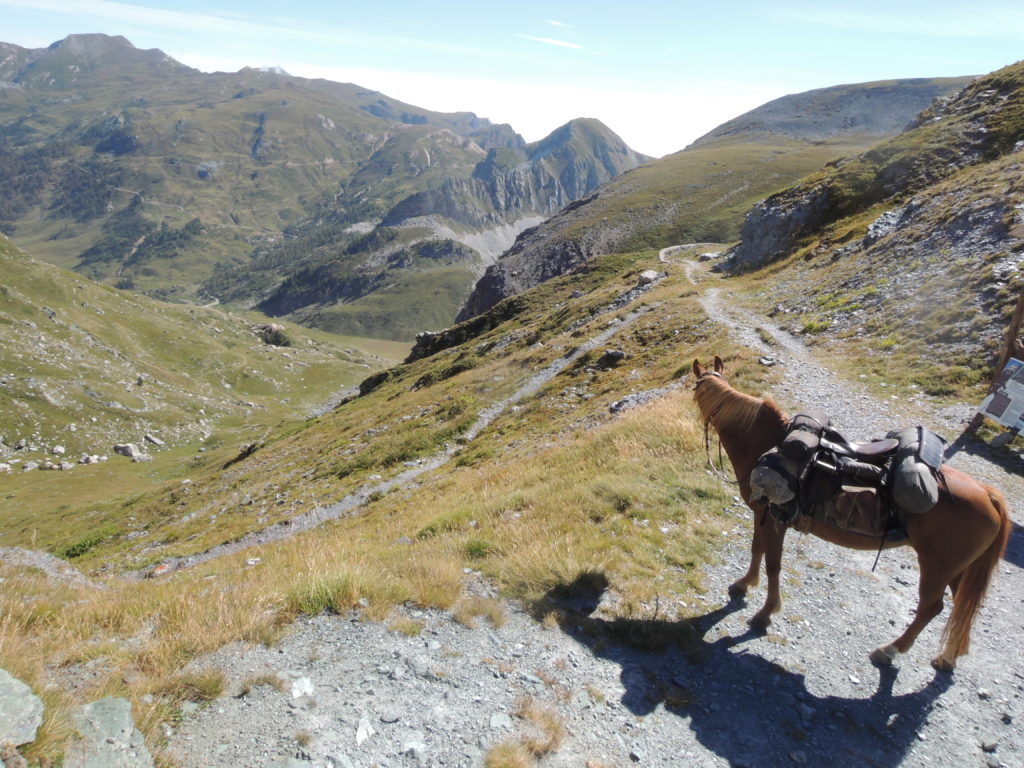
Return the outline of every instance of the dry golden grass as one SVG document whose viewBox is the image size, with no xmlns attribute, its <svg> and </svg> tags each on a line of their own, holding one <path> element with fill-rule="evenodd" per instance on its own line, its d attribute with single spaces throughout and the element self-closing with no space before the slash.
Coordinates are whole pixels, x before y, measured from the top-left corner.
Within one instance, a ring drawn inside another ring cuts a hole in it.
<svg viewBox="0 0 1024 768">
<path fill-rule="evenodd" d="M 461 599 L 452 609 L 453 618 L 457 621 L 470 628 L 477 628 L 476 618 L 486 618 L 494 628 L 501 628 L 507 620 L 507 613 L 504 601 L 496 598 L 469 597 Z"/>
<path fill-rule="evenodd" d="M 423 475 L 412 488 L 375 497 L 355 514 L 279 542 L 213 560 L 162 578 L 130 583 L 107 576 L 105 590 L 53 584 L 38 573 L 0 567 L 5 583 L 0 598 L 0 665 L 45 695 L 46 723 L 29 756 L 35 760 L 58 752 L 68 732 L 68 711 L 83 699 L 111 694 L 131 699 L 137 723 L 155 746 L 162 723 L 175 718 L 182 701 L 217 694 L 218 680 L 192 672 L 195 660 L 231 642 L 274 644 L 297 616 L 330 612 L 386 621 L 399 605 L 449 609 L 470 620 L 481 616 L 498 627 L 504 619 L 500 601 L 461 599 L 466 565 L 497 582 L 507 597 L 538 605 L 551 589 L 574 582 L 582 574 L 600 572 L 618 594 L 619 614 L 649 617 L 651 605 L 671 606 L 701 587 L 701 565 L 714 557 L 722 526 L 720 514 L 729 492 L 705 473 L 700 425 L 687 391 L 681 390 L 610 420 L 606 404 L 596 400 L 560 410 L 560 390 L 585 374 L 569 370 L 514 411 L 507 412 L 471 444 L 479 459 Z M 575 342 L 565 336 L 541 349 L 524 348 L 430 389 L 408 393 L 402 384 L 361 410 L 327 430 L 290 434 L 275 445 L 275 467 L 262 452 L 253 457 L 249 475 L 232 475 L 228 482 L 274 491 L 302 469 L 310 473 L 309 483 L 293 483 L 304 493 L 342 495 L 346 487 L 337 474 L 337 452 L 386 417 L 392 433 L 400 432 L 403 418 L 453 395 L 485 400 L 510 394 L 524 377 Z M 600 397 L 672 381 L 673 371 L 699 352 L 674 340 L 674 328 L 694 328 L 693 312 L 673 309 L 636 328 L 640 336 L 678 346 L 674 357 L 640 344 L 630 351 L 647 381 L 627 383 L 629 368 L 604 372 L 593 384 Z M 558 743 L 557 731 L 539 715 L 532 750 Z M 80 665 L 92 661 L 100 676 L 72 693 L 70 686 Z M 214 538 L 205 532 L 189 544 L 181 535 L 174 547 L 204 546 Z M 753 369 L 730 358 L 740 382 Z M 168 501 L 154 498 L 145 507 L 166 514 Z M 211 505 L 219 492 L 211 481 L 202 504 Z M 302 452 L 315 456 L 301 465 Z M 557 614 L 544 624 L 557 627 Z"/>
<path fill-rule="evenodd" d="M 484 760 L 484 768 L 532 768 L 535 764 L 533 757 L 525 746 L 516 741 L 506 740 L 492 747 L 487 753 Z"/>
<path fill-rule="evenodd" d="M 224 557 L 160 580 L 124 583 L 110 579 L 105 590 L 55 585 L 37 573 L 8 570 L 0 604 L 0 664 L 40 691 L 89 659 L 102 659 L 103 679 L 89 695 L 122 694 L 134 701 L 137 723 L 152 735 L 184 699 L 216 694 L 216 681 L 183 678 L 188 662 L 234 641 L 272 644 L 297 615 L 360 610 L 367 618 L 385 620 L 397 604 L 452 608 L 461 616 L 482 616 L 497 626 L 504 620 L 500 601 L 457 600 L 462 590 L 465 540 L 483 536 L 499 545 L 473 564 L 519 599 L 535 599 L 555 585 L 572 582 L 580 573 L 598 570 L 608 574 L 616 588 L 635 592 L 638 604 L 652 594 L 651 575 L 668 563 L 679 565 L 658 589 L 684 593 L 700 585 L 697 564 L 708 555 L 707 542 L 716 539 L 713 508 L 721 502 L 721 492 L 691 468 L 700 464 L 699 432 L 684 394 L 674 394 L 573 439 L 512 461 L 462 469 L 426 481 L 415 498 L 393 495 L 369 505 L 362 517 L 340 520 L 308 534 L 241 554 Z M 30 754 L 41 757 L 57 747 L 67 735 L 66 714 L 81 694 L 48 693 L 46 727 Z M 432 510 L 464 506 L 478 525 L 444 530 L 424 539 L 407 537 L 437 518 Z M 647 516 L 689 533 L 685 536 L 660 533 L 658 525 L 638 526 Z M 261 557 L 258 567 L 245 564 L 254 553 Z"/>
<path fill-rule="evenodd" d="M 388 623 L 388 629 L 409 637 L 414 637 L 420 635 L 425 627 L 424 623 L 420 621 L 404 617 L 394 617 Z"/>
<path fill-rule="evenodd" d="M 554 752 L 560 745 L 566 734 L 564 723 L 557 711 L 551 707 L 542 704 L 531 698 L 524 698 L 517 703 L 516 714 L 531 727 L 531 732 L 522 737 L 522 742 L 528 751 L 535 757 L 539 758 Z"/>
</svg>

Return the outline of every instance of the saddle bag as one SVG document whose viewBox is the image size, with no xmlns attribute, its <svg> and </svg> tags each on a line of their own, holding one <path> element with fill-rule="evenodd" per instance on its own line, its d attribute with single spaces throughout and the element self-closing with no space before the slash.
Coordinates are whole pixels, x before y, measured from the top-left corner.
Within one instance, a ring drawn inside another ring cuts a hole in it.
<svg viewBox="0 0 1024 768">
<path fill-rule="evenodd" d="M 779 452 L 787 458 L 801 464 L 813 456 L 819 448 L 822 434 L 829 424 L 829 417 L 819 412 L 799 413 L 792 418 L 782 442 L 779 447 Z"/>
<path fill-rule="evenodd" d="M 891 431 L 886 437 L 898 439 L 899 443 L 892 472 L 892 497 L 896 505 L 905 512 L 919 514 L 930 510 L 938 502 L 938 472 L 944 460 L 945 440 L 922 426 Z"/>
<path fill-rule="evenodd" d="M 891 529 L 889 517 L 884 509 L 878 492 L 873 488 L 856 486 L 842 485 L 839 492 L 832 498 L 822 504 L 814 516 L 848 531 L 873 538 L 888 537 Z"/>
</svg>

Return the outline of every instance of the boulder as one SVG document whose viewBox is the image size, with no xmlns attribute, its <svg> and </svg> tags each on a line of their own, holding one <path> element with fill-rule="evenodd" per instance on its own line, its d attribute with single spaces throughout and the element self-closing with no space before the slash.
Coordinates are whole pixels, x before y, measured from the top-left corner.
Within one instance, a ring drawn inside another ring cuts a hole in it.
<svg viewBox="0 0 1024 768">
<path fill-rule="evenodd" d="M 625 359 L 625 353 L 617 349 L 606 349 L 596 362 L 596 366 L 601 369 L 605 370 L 616 366 Z"/>
<path fill-rule="evenodd" d="M 664 274 L 654 270 L 644 270 L 639 275 L 637 281 L 637 286 L 643 286 L 648 285 L 659 280 Z"/>
<path fill-rule="evenodd" d="M 65 753 L 63 768 L 154 768 L 154 762 L 146 746 L 141 732 L 134 726 L 130 703 L 122 698 L 108 697 L 78 708 L 73 714 L 73 721 L 80 737 L 70 743 Z"/>
<path fill-rule="evenodd" d="M 41 699 L 33 693 L 30 687 L 12 676 L 4 670 L 0 668 L 0 744 L 11 744 L 18 746 L 29 743 L 35 740 L 37 732 L 43 721 L 43 704 Z"/>
<path fill-rule="evenodd" d="M 113 446 L 113 451 L 116 453 L 133 459 L 138 456 L 144 455 L 143 451 L 140 450 L 136 444 L 132 443 L 126 444 L 117 444 Z"/>
</svg>

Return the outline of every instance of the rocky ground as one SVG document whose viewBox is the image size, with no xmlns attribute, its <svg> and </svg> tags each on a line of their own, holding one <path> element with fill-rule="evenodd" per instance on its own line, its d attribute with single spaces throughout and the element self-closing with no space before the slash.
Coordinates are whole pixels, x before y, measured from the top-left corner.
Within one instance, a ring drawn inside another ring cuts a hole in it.
<svg viewBox="0 0 1024 768">
<path fill-rule="evenodd" d="M 300 620 L 278 648 L 229 646 L 201 663 L 222 668 L 228 677 L 230 694 L 204 709 L 186 712 L 179 728 L 167 730 L 170 757 L 180 766 L 256 767 L 269 766 L 480 766 L 491 747 L 509 739 L 546 745 L 541 765 L 599 768 L 628 765 L 675 766 L 1024 766 L 1024 658 L 1019 647 L 1024 629 L 1024 543 L 1018 511 L 1011 543 L 974 630 L 972 650 L 953 675 L 936 674 L 928 663 L 938 647 L 943 615 L 893 669 L 880 670 L 869 664 L 868 651 L 898 635 L 911 618 L 916 599 L 917 569 L 910 549 L 886 551 L 873 570 L 874 553 L 843 550 L 810 537 L 790 536 L 783 574 L 785 606 L 766 635 L 752 634 L 745 623 L 764 595 L 755 589 L 748 604 L 725 604 L 726 587 L 745 567 L 751 517 L 738 499 L 729 509 L 737 524 L 722 543 L 722 563 L 710 569 L 697 628 L 658 620 L 608 622 L 599 617 L 600 584 L 586 584 L 559 598 L 560 620 L 539 622 L 515 604 L 506 604 L 504 618 L 470 628 L 445 611 L 407 611 L 399 628 L 346 616 L 321 616 Z M 882 401 L 817 364 L 801 344 L 761 319 L 733 311 L 711 290 L 705 308 L 732 325 L 743 341 L 773 357 L 783 379 L 774 395 L 782 404 L 825 409 L 851 439 L 864 439 L 920 421 L 952 440 L 970 408 L 936 410 L 926 402 Z M 1004 490 L 1016 511 L 1024 498 L 1019 466 L 1000 466 L 997 453 L 970 447 L 955 454 L 951 463 Z M 474 597 L 493 597 L 493 587 L 470 574 L 466 590 Z M 683 641 L 652 649 L 635 640 L 660 636 Z M 775 335 L 776 345 L 766 348 L 754 327 Z M 537 717 L 538 708 L 557 717 Z"/>
</svg>

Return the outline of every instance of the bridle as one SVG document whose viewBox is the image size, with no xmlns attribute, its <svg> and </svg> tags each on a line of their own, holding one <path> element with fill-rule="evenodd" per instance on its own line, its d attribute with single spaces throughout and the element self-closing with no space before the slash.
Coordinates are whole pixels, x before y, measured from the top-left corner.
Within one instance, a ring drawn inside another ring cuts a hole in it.
<svg viewBox="0 0 1024 768">
<path fill-rule="evenodd" d="M 712 426 L 712 420 L 717 410 L 705 418 L 704 429 L 704 440 L 708 466 L 713 473 L 725 482 L 738 486 L 738 481 L 729 477 L 724 470 L 724 461 L 722 453 L 722 446 L 720 436 L 718 442 L 718 466 L 716 467 L 712 459 L 710 444 L 710 430 Z M 700 385 L 710 377 L 717 377 L 728 383 L 723 374 L 717 371 L 703 371 L 696 381 L 692 391 L 696 392 Z"/>
</svg>

